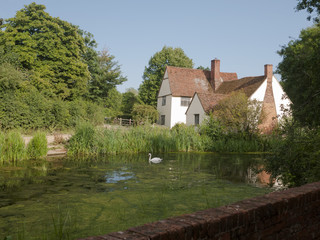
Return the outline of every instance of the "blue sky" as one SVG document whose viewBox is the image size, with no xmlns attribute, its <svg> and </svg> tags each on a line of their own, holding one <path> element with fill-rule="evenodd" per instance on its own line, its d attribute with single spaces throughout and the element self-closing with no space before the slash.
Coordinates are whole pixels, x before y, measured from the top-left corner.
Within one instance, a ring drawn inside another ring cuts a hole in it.
<svg viewBox="0 0 320 240">
<path fill-rule="evenodd" d="M 312 22 L 306 21 L 307 13 L 303 11 L 295 12 L 296 0 L 226 0 L 222 1 L 212 0 L 164 0 L 160 1 L 150 0 L 50 0 L 0 0 L 0 17 L 6 19 L 14 16 L 16 12 L 31 2 L 45 5 L 49 14 L 77 25 L 82 29 L 92 33 L 98 44 L 98 50 L 108 49 L 118 62 L 123 73 L 129 80 L 117 88 L 122 92 L 131 87 L 137 89 L 141 83 L 144 69 L 148 64 L 149 59 L 164 46 L 181 47 L 187 56 L 192 59 L 196 67 L 201 65 L 205 67 L 209 66 L 212 59 L 217 58 L 221 60 L 221 71 L 228 72 L 237 72 L 239 77 L 262 75 L 264 64 L 273 64 L 275 69 L 281 59 L 277 52 L 284 45 L 292 39 L 298 38 L 299 34 L 302 29 L 312 25 Z M 280 76 L 276 77 L 280 80 Z"/>
</svg>

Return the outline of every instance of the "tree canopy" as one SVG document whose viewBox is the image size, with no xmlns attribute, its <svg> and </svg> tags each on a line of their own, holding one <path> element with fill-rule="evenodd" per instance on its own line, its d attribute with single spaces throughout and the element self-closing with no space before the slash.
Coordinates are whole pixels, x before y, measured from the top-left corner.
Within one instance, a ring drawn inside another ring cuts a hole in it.
<svg viewBox="0 0 320 240">
<path fill-rule="evenodd" d="M 157 104 L 157 96 L 165 71 L 166 66 L 171 66 L 191 68 L 194 66 L 193 61 L 185 55 L 184 51 L 180 48 L 175 48 L 164 46 L 161 51 L 154 54 L 149 61 L 148 66 L 146 66 L 144 72 L 143 77 L 143 81 L 139 88 L 139 96 L 142 101 L 146 104 L 154 106 L 158 105 Z"/>
<path fill-rule="evenodd" d="M 112 116 L 120 114 L 121 94 L 116 90 L 116 86 L 126 80 L 122 75 L 120 67 L 111 54 L 105 50 L 100 52 L 96 50 L 97 44 L 92 35 L 69 23 L 58 18 L 52 17 L 45 11 L 45 6 L 31 3 L 16 13 L 15 17 L 0 22 L 0 128 L 5 129 L 18 128 L 47 128 L 51 129 L 58 128 L 73 127 L 79 118 L 100 124 L 108 112 Z"/>
<path fill-rule="evenodd" d="M 292 108 L 293 114 L 296 120 L 299 120 L 303 126 L 320 126 L 320 113 L 318 110 L 320 107 L 320 55 L 319 56 L 320 48 L 320 24 L 313 25 L 314 26 L 301 31 L 299 38 L 291 41 L 278 52 L 283 59 L 278 66 L 278 71 L 281 75 L 284 89 L 293 103 Z"/>
<path fill-rule="evenodd" d="M 220 123 L 225 130 L 230 133 L 239 133 L 254 134 L 258 132 L 258 126 L 261 120 L 262 106 L 257 100 L 249 100 L 246 94 L 240 91 L 231 93 L 227 98 L 221 100 L 215 107 L 213 112 L 213 116 L 217 118 Z"/>
<path fill-rule="evenodd" d="M 17 53 L 22 67 L 29 70 L 36 72 L 41 79 L 35 78 L 33 80 L 38 89 L 46 91 L 50 94 L 54 94 L 60 97 L 61 99 L 72 98 L 83 95 L 87 89 L 87 83 L 90 77 L 87 65 L 82 60 L 82 54 L 85 47 L 83 38 L 79 35 L 77 27 L 69 23 L 58 18 L 51 17 L 45 10 L 45 6 L 31 3 L 16 13 L 16 16 L 7 20 L 1 27 L 3 30 L 0 34 L 0 45 L 4 46 L 4 49 L 11 49 L 12 52 Z"/>
</svg>

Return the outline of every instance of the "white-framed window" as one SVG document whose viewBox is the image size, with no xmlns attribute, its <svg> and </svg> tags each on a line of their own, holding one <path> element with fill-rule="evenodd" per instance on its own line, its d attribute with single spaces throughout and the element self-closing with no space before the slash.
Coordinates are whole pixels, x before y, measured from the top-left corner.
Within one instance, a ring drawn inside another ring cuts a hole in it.
<svg viewBox="0 0 320 240">
<path fill-rule="evenodd" d="M 181 97 L 181 106 L 189 106 L 191 99 L 192 98 L 186 97 Z"/>
<path fill-rule="evenodd" d="M 160 118 L 160 123 L 161 125 L 165 125 L 165 115 L 161 115 Z"/>
<path fill-rule="evenodd" d="M 166 96 L 163 96 L 162 99 L 162 106 L 165 106 L 166 104 Z"/>
<path fill-rule="evenodd" d="M 199 125 L 199 114 L 194 114 L 194 123 L 195 125 Z"/>
</svg>

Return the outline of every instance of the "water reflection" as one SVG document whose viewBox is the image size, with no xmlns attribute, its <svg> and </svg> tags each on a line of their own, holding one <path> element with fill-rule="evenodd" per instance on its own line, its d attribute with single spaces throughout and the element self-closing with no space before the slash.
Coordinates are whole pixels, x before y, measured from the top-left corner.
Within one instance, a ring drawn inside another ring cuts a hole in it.
<svg viewBox="0 0 320 240">
<path fill-rule="evenodd" d="M 135 177 L 135 174 L 131 172 L 128 171 L 128 168 L 124 167 L 120 169 L 122 170 L 116 170 L 106 174 L 105 176 L 106 180 L 106 183 L 116 183 L 120 181 L 123 181 L 127 180 L 132 179 Z"/>
</svg>

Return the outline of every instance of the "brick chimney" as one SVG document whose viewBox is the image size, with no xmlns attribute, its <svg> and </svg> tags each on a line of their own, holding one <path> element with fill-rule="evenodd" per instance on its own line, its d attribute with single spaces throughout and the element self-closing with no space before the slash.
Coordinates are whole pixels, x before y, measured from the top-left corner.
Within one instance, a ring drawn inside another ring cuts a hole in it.
<svg viewBox="0 0 320 240">
<path fill-rule="evenodd" d="M 268 79 L 269 81 L 272 80 L 273 72 L 273 65 L 271 64 L 267 64 L 265 65 L 264 66 L 264 74 Z"/>
<path fill-rule="evenodd" d="M 215 92 L 216 91 L 220 85 L 222 81 L 221 82 L 220 71 L 220 60 L 216 58 L 213 60 L 211 60 L 211 78 L 210 83 Z"/>
<path fill-rule="evenodd" d="M 277 115 L 275 101 L 273 93 L 272 79 L 273 77 L 273 65 L 267 63 L 264 67 L 264 75 L 267 79 L 267 85 L 265 94 L 263 102 L 262 110 L 264 114 L 264 119 L 262 119 L 262 123 L 259 126 L 260 130 L 264 133 L 271 133 L 273 128 L 277 125 Z"/>
</svg>

